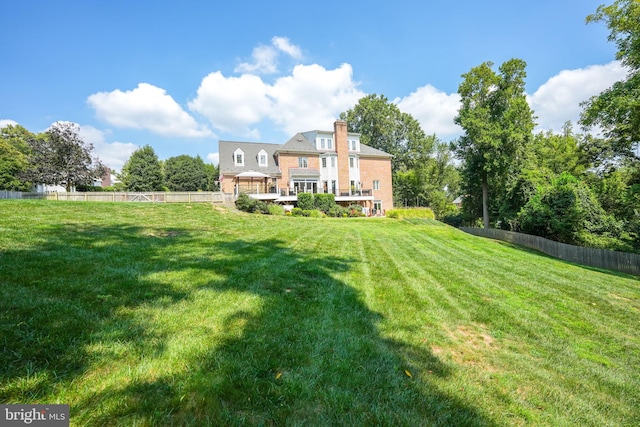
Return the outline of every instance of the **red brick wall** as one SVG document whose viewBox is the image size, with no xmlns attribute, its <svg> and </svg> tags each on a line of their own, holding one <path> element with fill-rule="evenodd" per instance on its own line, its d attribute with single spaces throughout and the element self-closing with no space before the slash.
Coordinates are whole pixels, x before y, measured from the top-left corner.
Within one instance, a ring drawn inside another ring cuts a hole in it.
<svg viewBox="0 0 640 427">
<path fill-rule="evenodd" d="M 373 190 L 372 194 L 375 200 L 381 200 L 382 204 L 382 209 L 388 210 L 393 208 L 392 181 L 391 164 L 391 158 L 376 158 L 360 157 L 360 178 L 364 189 L 373 189 L 373 181 L 377 179 L 380 183 L 380 190 Z"/>
</svg>

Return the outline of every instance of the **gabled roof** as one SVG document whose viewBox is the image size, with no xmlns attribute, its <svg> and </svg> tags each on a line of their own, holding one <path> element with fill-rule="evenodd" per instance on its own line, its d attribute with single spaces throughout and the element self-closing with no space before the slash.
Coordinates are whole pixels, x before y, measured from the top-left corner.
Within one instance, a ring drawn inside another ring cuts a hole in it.
<svg viewBox="0 0 640 427">
<path fill-rule="evenodd" d="M 281 173 L 276 163 L 275 154 L 276 150 L 281 146 L 276 144 L 247 142 L 225 141 L 219 141 L 219 152 L 221 173 L 226 174 L 235 174 L 250 170 L 258 171 L 266 174 L 277 175 Z M 244 166 L 235 166 L 234 157 L 234 152 L 239 148 L 244 152 Z M 263 149 L 268 155 L 267 163 L 267 167 L 260 166 L 258 160 L 258 155 Z"/>
<path fill-rule="evenodd" d="M 374 148 L 362 143 L 360 143 L 360 150 L 359 154 L 362 156 L 371 157 L 381 157 L 390 158 L 394 156 L 390 154 L 381 150 Z"/>
<path fill-rule="evenodd" d="M 276 152 L 291 153 L 308 153 L 319 154 L 318 150 L 315 148 L 314 144 L 309 141 L 302 133 L 298 133 L 279 148 Z"/>
</svg>

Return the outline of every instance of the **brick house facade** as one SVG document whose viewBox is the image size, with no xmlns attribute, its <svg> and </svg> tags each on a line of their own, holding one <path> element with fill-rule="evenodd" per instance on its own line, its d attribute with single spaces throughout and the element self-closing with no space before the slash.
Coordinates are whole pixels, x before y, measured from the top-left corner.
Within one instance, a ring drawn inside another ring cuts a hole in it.
<svg viewBox="0 0 640 427">
<path fill-rule="evenodd" d="M 373 214 L 379 214 L 393 207 L 391 163 L 391 155 L 361 143 L 359 133 L 348 133 L 346 121 L 335 121 L 333 131 L 322 131 L 318 130 L 298 133 L 282 145 L 262 143 L 227 141 L 219 141 L 221 191 L 237 196 L 241 191 L 255 198 L 285 204 L 297 204 L 297 194 L 301 192 L 322 193 L 334 193 L 337 204 L 360 204 Z"/>
</svg>

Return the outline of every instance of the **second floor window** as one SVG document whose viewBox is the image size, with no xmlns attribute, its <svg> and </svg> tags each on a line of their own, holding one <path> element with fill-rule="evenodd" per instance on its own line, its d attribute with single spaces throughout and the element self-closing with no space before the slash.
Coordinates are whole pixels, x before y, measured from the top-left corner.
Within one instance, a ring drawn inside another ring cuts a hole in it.
<svg viewBox="0 0 640 427">
<path fill-rule="evenodd" d="M 262 154 L 261 156 L 260 154 L 260 164 L 261 166 L 265 166 L 266 164 L 266 155 Z"/>
<path fill-rule="evenodd" d="M 322 138 L 320 140 L 320 147 L 321 149 L 325 149 L 325 140 L 326 139 Z"/>
<path fill-rule="evenodd" d="M 298 164 L 299 168 L 308 168 L 308 158 L 306 157 L 299 157 L 298 160 Z"/>
<path fill-rule="evenodd" d="M 374 180 L 373 183 L 373 190 L 379 190 L 380 188 L 380 181 L 378 180 Z"/>
<path fill-rule="evenodd" d="M 326 158 L 322 158 L 322 168 L 326 168 L 327 166 L 327 160 Z"/>
<path fill-rule="evenodd" d="M 329 138 L 327 140 L 327 148 L 331 150 L 332 148 L 332 140 L 333 139 Z"/>
</svg>

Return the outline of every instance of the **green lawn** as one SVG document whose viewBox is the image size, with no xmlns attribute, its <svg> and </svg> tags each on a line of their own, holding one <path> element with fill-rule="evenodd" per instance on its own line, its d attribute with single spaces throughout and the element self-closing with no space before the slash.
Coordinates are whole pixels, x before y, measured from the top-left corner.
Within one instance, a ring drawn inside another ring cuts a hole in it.
<svg viewBox="0 0 640 427">
<path fill-rule="evenodd" d="M 637 425 L 640 419 L 640 279 L 573 265 L 503 243 L 470 236 L 434 221 L 378 219 L 315 219 L 241 214 L 207 204 L 183 205 L 25 201 L 0 201 L 0 403 L 70 403 L 72 425 L 544 425 L 608 426 Z"/>
</svg>

